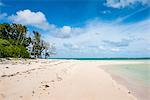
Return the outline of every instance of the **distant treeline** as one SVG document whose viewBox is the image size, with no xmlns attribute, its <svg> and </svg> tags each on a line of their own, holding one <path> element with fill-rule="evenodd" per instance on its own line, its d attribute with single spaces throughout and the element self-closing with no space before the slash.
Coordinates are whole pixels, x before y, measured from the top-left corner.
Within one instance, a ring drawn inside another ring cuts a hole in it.
<svg viewBox="0 0 150 100">
<path fill-rule="evenodd" d="M 0 24 L 0 58 L 10 57 L 17 58 L 31 58 L 29 57 L 35 58 L 39 58 L 44 56 L 46 58 L 50 56 L 51 54 L 55 54 L 55 47 L 47 42 L 41 39 L 41 34 L 39 32 L 35 31 L 33 31 L 33 37 L 27 37 L 27 33 L 28 31 L 27 27 L 21 24 L 14 24 L 2 23 L 4 24 Z"/>
</svg>

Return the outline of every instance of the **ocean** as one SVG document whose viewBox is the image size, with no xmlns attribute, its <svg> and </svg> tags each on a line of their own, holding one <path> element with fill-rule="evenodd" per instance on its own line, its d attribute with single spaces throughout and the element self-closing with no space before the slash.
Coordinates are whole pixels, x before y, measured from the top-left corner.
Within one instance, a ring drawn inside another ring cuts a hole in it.
<svg viewBox="0 0 150 100">
<path fill-rule="evenodd" d="M 110 66 L 108 65 L 103 67 L 105 71 L 111 74 L 112 78 L 114 78 L 119 83 L 127 87 L 133 95 L 134 95 L 140 100 L 150 100 L 150 60 L 138 60 L 138 62 L 142 62 L 143 63 L 135 64 L 127 64 L 111 65 Z M 134 61 L 136 60 L 132 60 L 130 61 Z"/>
<path fill-rule="evenodd" d="M 48 58 L 51 59 L 59 59 L 72 60 L 150 60 L 150 58 Z"/>
</svg>

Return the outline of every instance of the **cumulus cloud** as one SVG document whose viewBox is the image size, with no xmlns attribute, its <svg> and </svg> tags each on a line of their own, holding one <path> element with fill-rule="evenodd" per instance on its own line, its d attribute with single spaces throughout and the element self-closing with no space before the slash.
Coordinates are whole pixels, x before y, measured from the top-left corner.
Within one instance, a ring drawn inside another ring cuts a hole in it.
<svg viewBox="0 0 150 100">
<path fill-rule="evenodd" d="M 54 29 L 47 32 L 49 33 L 53 36 L 57 38 L 65 39 L 70 38 L 74 36 L 78 35 L 82 33 L 82 29 L 80 28 L 68 26 L 64 26 L 59 28 L 57 27 Z"/>
<path fill-rule="evenodd" d="M 12 22 L 17 23 L 23 24 L 25 25 L 29 25 L 45 30 L 47 30 L 55 26 L 48 23 L 46 18 L 44 14 L 43 13 L 39 11 L 40 12 L 33 12 L 27 9 L 28 10 L 23 10 L 16 12 L 16 15 L 13 15 L 9 16 L 9 18 Z"/>
<path fill-rule="evenodd" d="M 53 29 L 55 30 L 50 30 L 49 33 L 52 33 L 53 36 L 59 38 L 68 38 L 72 35 L 70 34 L 72 30 L 73 29 L 69 26 L 64 26 L 62 27 Z"/>
<path fill-rule="evenodd" d="M 61 33 L 70 33 L 71 31 L 71 27 L 69 26 L 63 26 L 60 30 Z"/>
<path fill-rule="evenodd" d="M 14 23 L 18 23 L 31 26 L 41 29 L 45 31 L 55 37 L 60 38 L 69 38 L 74 35 L 76 35 L 77 32 L 78 34 L 81 33 L 81 29 L 79 28 L 73 28 L 70 26 L 65 26 L 65 25 L 62 27 L 57 27 L 56 25 L 52 24 L 50 24 L 46 18 L 46 16 L 44 15 L 45 14 L 39 11 L 38 12 L 34 12 L 30 10 L 26 9 L 28 10 L 25 10 L 17 11 L 15 15 L 12 15 L 7 18 L 10 20 Z M 0 17 L 4 17 L 6 15 L 4 14 L 0 16 Z"/>
<path fill-rule="evenodd" d="M 79 32 L 72 36 L 73 32 L 68 34 L 72 35 L 68 38 L 65 38 L 65 39 L 61 37 L 60 38 L 53 36 L 48 36 L 46 37 L 49 42 L 56 42 L 56 46 L 59 50 L 59 54 L 61 54 L 61 48 L 64 53 L 64 51 L 69 52 L 70 55 L 72 52 L 72 56 L 74 55 L 74 51 L 76 51 L 77 55 L 83 56 L 87 55 L 91 56 L 98 57 L 101 55 L 105 55 L 113 53 L 115 57 L 116 55 L 119 56 L 128 55 L 128 53 L 137 55 L 137 51 L 139 55 L 143 55 L 147 53 L 146 52 L 147 48 L 150 42 L 149 38 L 150 36 L 149 22 L 150 20 L 147 20 L 140 22 L 132 24 L 125 24 L 109 23 L 105 23 L 99 20 L 90 20 L 92 21 L 88 21 L 84 27 L 81 27 Z M 65 53 L 60 56 L 64 56 L 68 54 Z M 76 27 L 71 27 L 71 32 L 72 32 L 72 28 L 73 29 Z M 136 54 L 135 52 L 136 50 Z"/>
<path fill-rule="evenodd" d="M 131 5 L 138 3 L 141 3 L 143 5 L 149 5 L 150 4 L 149 0 L 106 0 L 106 1 L 105 5 L 109 7 L 116 8 L 124 8 Z"/>
</svg>

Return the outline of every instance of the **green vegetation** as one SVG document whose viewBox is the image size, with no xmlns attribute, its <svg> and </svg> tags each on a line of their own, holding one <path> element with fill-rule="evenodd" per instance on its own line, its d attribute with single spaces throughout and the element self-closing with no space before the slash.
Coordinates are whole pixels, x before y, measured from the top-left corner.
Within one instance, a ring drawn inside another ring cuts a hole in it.
<svg viewBox="0 0 150 100">
<path fill-rule="evenodd" d="M 54 48 L 54 46 L 51 46 L 52 47 L 51 49 L 49 44 L 41 39 L 41 36 L 39 32 L 33 31 L 34 36 L 31 38 L 26 36 L 27 34 L 27 27 L 23 25 L 19 24 L 12 24 L 2 23 L 4 24 L 0 24 L 0 58 L 10 57 L 17 58 L 29 58 L 31 57 L 38 58 L 42 57 L 42 51 L 45 57 L 46 58 L 52 54 L 54 54 L 55 49 Z M 51 51 L 52 50 L 54 51 Z"/>
</svg>

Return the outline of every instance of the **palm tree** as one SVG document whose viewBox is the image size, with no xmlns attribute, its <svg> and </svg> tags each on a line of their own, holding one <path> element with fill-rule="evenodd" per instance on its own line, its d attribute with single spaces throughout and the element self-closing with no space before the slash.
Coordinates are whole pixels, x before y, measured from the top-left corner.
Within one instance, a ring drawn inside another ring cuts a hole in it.
<svg viewBox="0 0 150 100">
<path fill-rule="evenodd" d="M 16 45 L 18 45 L 19 41 L 20 41 L 22 42 L 19 44 L 22 44 L 24 40 L 24 38 L 27 32 L 27 27 L 20 24 L 12 24 L 12 26 L 14 30 L 17 37 Z M 21 41 L 21 40 L 22 40 L 23 41 Z"/>
<path fill-rule="evenodd" d="M 0 38 L 7 39 L 9 39 L 11 36 L 11 30 L 12 32 L 10 24 L 4 23 L 2 24 L 0 24 Z"/>
<path fill-rule="evenodd" d="M 27 33 L 27 27 L 25 26 L 23 26 L 23 32 L 24 34 L 22 36 L 21 46 L 23 44 L 25 37 L 25 36 Z"/>
<path fill-rule="evenodd" d="M 34 35 L 35 42 L 39 44 L 41 40 L 41 36 L 39 32 L 35 31 L 33 31 Z"/>
<path fill-rule="evenodd" d="M 41 55 L 42 57 L 42 52 L 45 51 L 45 58 L 46 58 L 51 55 L 54 55 L 56 50 L 55 51 L 55 47 L 54 46 L 49 44 L 49 43 L 44 41 L 44 40 L 41 39 L 41 36 L 39 32 L 35 31 L 33 31 L 34 35 L 34 38 L 32 42 L 33 46 L 33 53 L 35 58 L 38 57 L 38 59 Z"/>
<path fill-rule="evenodd" d="M 33 31 L 34 35 L 33 44 L 33 49 L 34 55 L 35 57 L 39 57 L 40 56 L 41 44 L 40 46 L 41 40 L 41 36 L 39 32 L 35 31 Z"/>
</svg>

